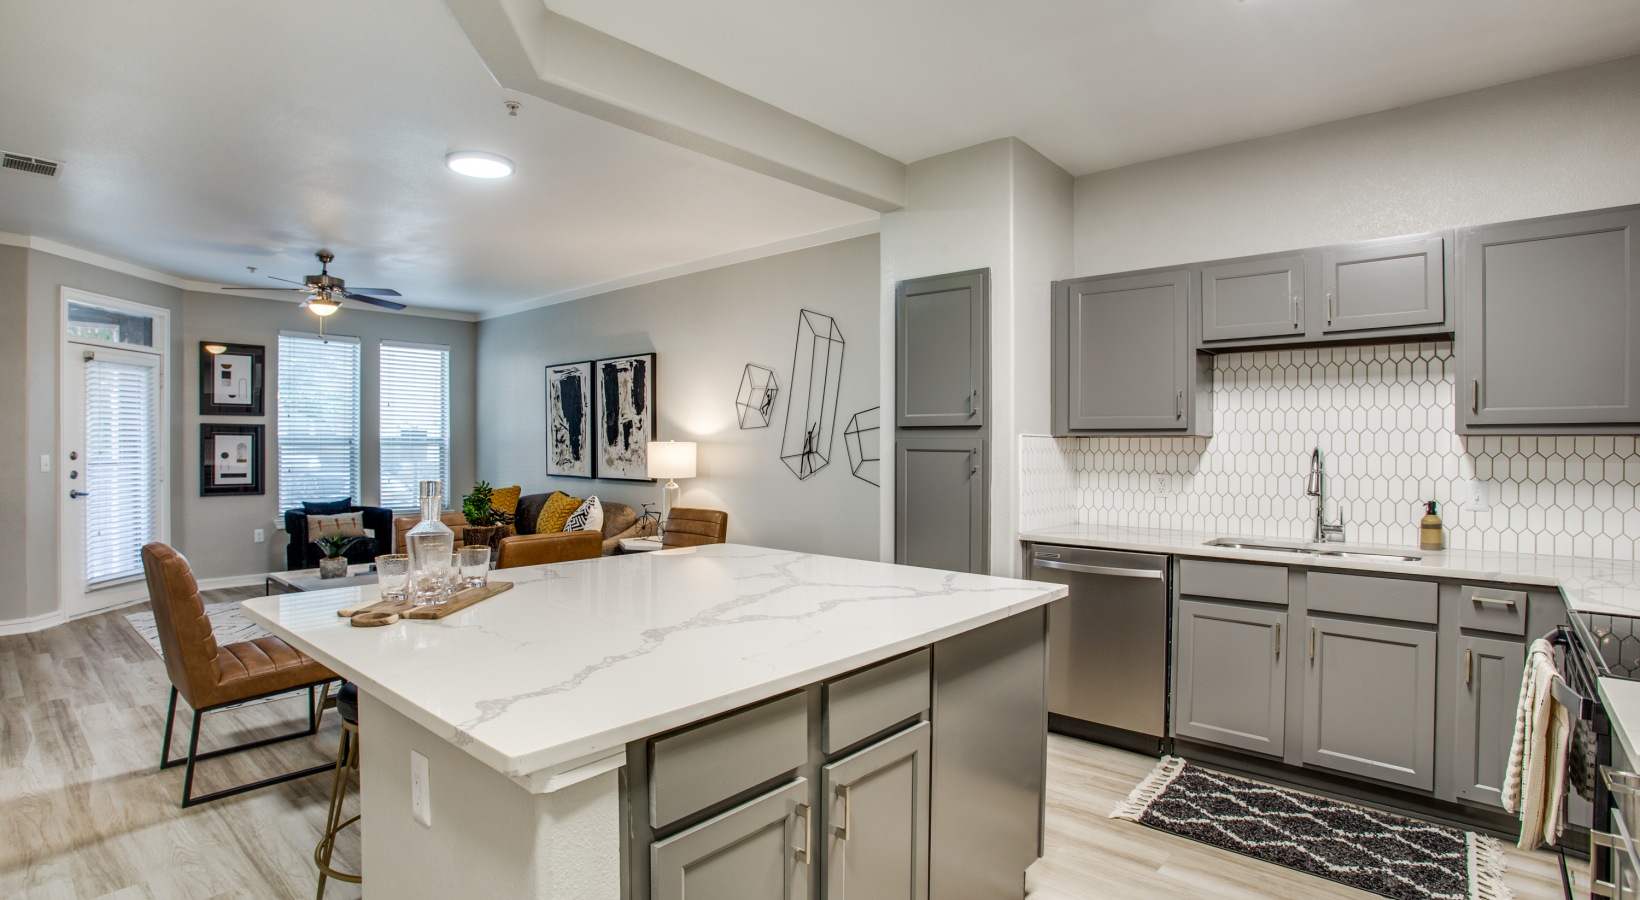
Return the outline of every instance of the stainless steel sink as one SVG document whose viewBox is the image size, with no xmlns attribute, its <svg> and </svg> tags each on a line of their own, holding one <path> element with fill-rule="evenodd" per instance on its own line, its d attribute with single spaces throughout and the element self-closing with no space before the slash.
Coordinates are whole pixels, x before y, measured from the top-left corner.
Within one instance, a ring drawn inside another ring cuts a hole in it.
<svg viewBox="0 0 1640 900">
<path fill-rule="evenodd" d="M 1205 542 L 1205 546 L 1266 552 L 1290 553 L 1315 557 L 1369 561 L 1406 562 L 1417 561 L 1424 558 L 1424 554 L 1381 548 L 1340 546 L 1286 541 L 1271 541 L 1234 537 L 1222 537 Z"/>
</svg>

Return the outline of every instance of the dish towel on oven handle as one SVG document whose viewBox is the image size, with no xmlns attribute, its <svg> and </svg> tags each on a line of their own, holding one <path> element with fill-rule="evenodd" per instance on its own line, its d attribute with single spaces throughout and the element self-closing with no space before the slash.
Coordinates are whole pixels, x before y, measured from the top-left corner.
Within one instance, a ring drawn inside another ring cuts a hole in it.
<svg viewBox="0 0 1640 900">
<path fill-rule="evenodd" d="M 1562 821 L 1561 810 L 1565 792 L 1567 757 L 1571 739 L 1570 713 L 1553 698 L 1552 683 L 1560 676 L 1555 664 L 1552 645 L 1540 638 L 1530 646 L 1525 664 L 1513 738 L 1502 793 L 1502 801 L 1507 812 L 1518 812 L 1521 824 L 1518 846 L 1529 851 L 1544 842 L 1554 845 L 1560 834 Z"/>
</svg>

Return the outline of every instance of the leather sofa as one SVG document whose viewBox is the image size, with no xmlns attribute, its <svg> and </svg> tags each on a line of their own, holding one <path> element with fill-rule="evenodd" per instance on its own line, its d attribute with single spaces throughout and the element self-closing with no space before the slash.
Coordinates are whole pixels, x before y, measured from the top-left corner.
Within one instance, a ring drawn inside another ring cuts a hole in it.
<svg viewBox="0 0 1640 900">
<path fill-rule="evenodd" d="M 612 555 L 623 538 L 644 536 L 653 530 L 639 523 L 637 512 L 629 505 L 611 501 L 603 501 L 604 521 L 601 531 L 601 555 Z M 536 535 L 535 525 L 551 492 L 521 496 L 514 525 L 515 535 L 503 539 L 502 544 L 528 537 L 537 540 L 555 540 L 575 532 Z M 394 552 L 403 553 L 405 545 L 404 535 L 420 521 L 419 514 L 393 518 Z M 465 519 L 459 512 L 445 512 L 441 520 L 456 534 L 456 545 L 461 546 Z"/>
</svg>

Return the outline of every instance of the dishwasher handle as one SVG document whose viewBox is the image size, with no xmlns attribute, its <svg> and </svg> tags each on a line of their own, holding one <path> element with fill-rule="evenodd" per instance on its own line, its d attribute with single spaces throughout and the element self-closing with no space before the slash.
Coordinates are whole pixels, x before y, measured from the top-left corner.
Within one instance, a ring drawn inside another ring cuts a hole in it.
<svg viewBox="0 0 1640 900">
<path fill-rule="evenodd" d="M 1164 579 L 1164 572 L 1160 570 L 1142 569 L 1088 565 L 1039 559 L 1035 559 L 1032 564 L 1037 567 L 1064 570 L 1088 574 L 1140 579 L 1159 580 Z"/>
</svg>

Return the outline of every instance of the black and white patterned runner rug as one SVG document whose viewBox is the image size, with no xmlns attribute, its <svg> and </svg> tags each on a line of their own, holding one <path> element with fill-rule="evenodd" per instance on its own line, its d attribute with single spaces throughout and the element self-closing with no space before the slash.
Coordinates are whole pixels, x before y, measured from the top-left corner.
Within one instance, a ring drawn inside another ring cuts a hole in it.
<svg viewBox="0 0 1640 900">
<path fill-rule="evenodd" d="M 1492 838 L 1202 769 L 1176 757 L 1166 757 L 1111 815 L 1296 870 L 1388 897 L 1418 900 L 1511 900 L 1513 894 L 1502 881 L 1507 862 L 1501 844 Z"/>
</svg>

